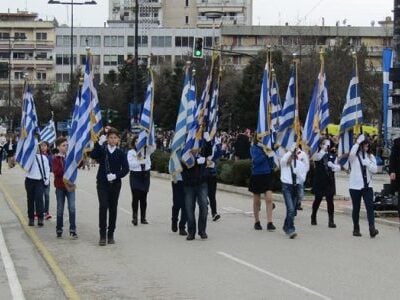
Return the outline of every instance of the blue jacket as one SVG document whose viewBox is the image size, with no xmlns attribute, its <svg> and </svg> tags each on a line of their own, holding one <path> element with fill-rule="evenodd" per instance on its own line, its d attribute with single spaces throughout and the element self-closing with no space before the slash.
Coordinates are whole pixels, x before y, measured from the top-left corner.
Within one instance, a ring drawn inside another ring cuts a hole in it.
<svg viewBox="0 0 400 300">
<path fill-rule="evenodd" d="M 272 173 L 273 169 L 273 158 L 268 157 L 260 146 L 256 145 L 252 145 L 250 149 L 250 152 L 252 160 L 252 175 L 259 175 L 268 174 Z"/>
<path fill-rule="evenodd" d="M 220 144 L 214 144 L 213 148 L 212 149 L 212 160 L 214 163 L 214 167 L 206 167 L 207 175 L 211 177 L 215 177 L 217 174 L 217 169 L 216 167 L 219 160 L 222 155 L 222 145 Z"/>
</svg>

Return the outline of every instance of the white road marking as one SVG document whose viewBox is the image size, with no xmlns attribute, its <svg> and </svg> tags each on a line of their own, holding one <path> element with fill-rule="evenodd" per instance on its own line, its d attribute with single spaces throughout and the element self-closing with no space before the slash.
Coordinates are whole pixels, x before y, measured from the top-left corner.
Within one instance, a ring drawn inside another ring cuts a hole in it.
<svg viewBox="0 0 400 300">
<path fill-rule="evenodd" d="M 224 252 L 217 252 L 218 254 L 227 258 L 237 263 L 241 264 L 250 268 L 266 275 L 275 279 L 280 282 L 284 283 L 301 290 L 307 293 L 318 297 L 325 300 L 331 300 L 331 298 L 330 298 L 310 289 L 299 284 L 291 281 L 280 276 L 265 270 L 247 262 L 233 256 Z"/>
<path fill-rule="evenodd" d="M 15 269 L 13 262 L 6 245 L 2 230 L 0 225 L 0 252 L 8 280 L 8 281 L 13 299 L 20 300 L 24 300 L 25 298 L 23 293 L 22 288 L 17 275 Z"/>
</svg>

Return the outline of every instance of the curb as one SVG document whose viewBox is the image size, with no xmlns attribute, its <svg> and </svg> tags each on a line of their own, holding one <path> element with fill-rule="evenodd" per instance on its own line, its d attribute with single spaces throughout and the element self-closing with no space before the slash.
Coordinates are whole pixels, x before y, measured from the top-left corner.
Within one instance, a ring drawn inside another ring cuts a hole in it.
<svg viewBox="0 0 400 300">
<path fill-rule="evenodd" d="M 251 197 L 253 194 L 245 187 L 241 187 L 219 183 L 217 185 L 217 190 L 240 195 Z M 394 221 L 386 220 L 379 218 L 375 218 L 375 223 L 395 227 L 399 227 L 400 223 Z M 166 180 L 170 180 L 171 178 L 169 174 L 159 173 L 155 171 L 151 171 L 151 175 L 152 177 Z M 335 210 L 335 214 L 339 214 L 343 215 L 352 216 L 352 208 L 347 207 L 342 210 Z M 274 201 L 280 202 L 284 203 L 284 199 L 282 194 L 278 193 L 273 193 L 273 197 Z M 367 219 L 367 215 L 365 210 L 361 208 L 360 213 L 360 219 Z M 335 196 L 335 200 L 345 200 L 350 201 L 350 197 L 339 196 Z M 305 196 L 303 200 L 309 201 L 313 201 L 314 198 L 311 196 Z M 321 207 L 320 209 L 327 210 Z"/>
</svg>

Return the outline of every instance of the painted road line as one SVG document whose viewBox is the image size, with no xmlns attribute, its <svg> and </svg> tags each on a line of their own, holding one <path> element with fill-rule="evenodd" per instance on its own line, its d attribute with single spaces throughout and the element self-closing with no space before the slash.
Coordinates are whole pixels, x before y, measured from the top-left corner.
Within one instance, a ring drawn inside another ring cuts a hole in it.
<svg viewBox="0 0 400 300">
<path fill-rule="evenodd" d="M 0 227 L 0 252 L 8 280 L 8 281 L 13 299 L 19 299 L 23 300 L 25 299 L 22 288 L 15 270 L 14 264 L 7 248 L 1 226 Z"/>
<path fill-rule="evenodd" d="M 34 230 L 26 224 L 27 220 L 14 199 L 5 187 L 1 181 L 0 184 L 0 188 L 4 195 L 7 202 L 9 206 L 12 210 L 19 220 L 24 230 L 38 250 L 54 275 L 58 283 L 63 290 L 64 293 L 67 298 L 72 300 L 76 300 L 80 299 L 79 295 L 74 287 L 62 270 L 54 258 L 44 244 L 43 244 Z"/>
<path fill-rule="evenodd" d="M 325 300 L 330 300 L 332 299 L 297 283 L 291 281 L 273 273 L 258 267 L 245 261 L 235 257 L 231 255 L 224 252 L 217 252 L 218 254 L 235 262 L 240 264 L 257 271 L 275 279 L 276 280 L 306 292 L 308 294 L 313 295 Z"/>
</svg>

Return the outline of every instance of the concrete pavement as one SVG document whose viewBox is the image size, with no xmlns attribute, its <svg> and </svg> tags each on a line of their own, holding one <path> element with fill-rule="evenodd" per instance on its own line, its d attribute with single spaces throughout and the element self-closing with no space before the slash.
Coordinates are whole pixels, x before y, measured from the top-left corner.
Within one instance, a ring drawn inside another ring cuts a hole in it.
<svg viewBox="0 0 400 300">
<path fill-rule="evenodd" d="M 55 238 L 55 218 L 46 222 L 44 228 L 34 228 L 35 232 L 73 285 L 82 299 L 304 299 L 393 299 L 398 297 L 397 279 L 399 262 L 398 251 L 400 244 L 400 234 L 397 228 L 379 225 L 380 235 L 375 239 L 369 239 L 366 221 L 361 221 L 362 238 L 353 238 L 351 218 L 345 215 L 336 215 L 337 229 L 328 229 L 326 211 L 319 212 L 319 226 L 310 226 L 310 210 L 306 207 L 295 220 L 299 237 L 290 241 L 281 230 L 285 213 L 284 204 L 278 202 L 274 215 L 274 221 L 278 229 L 275 233 L 253 230 L 252 205 L 251 197 L 232 193 L 218 192 L 218 204 L 222 218 L 217 223 L 209 221 L 208 228 L 209 240 L 201 241 L 196 235 L 196 241 L 190 242 L 170 231 L 171 193 L 170 181 L 153 178 L 149 195 L 148 218 L 150 224 L 133 227 L 131 223 L 130 192 L 127 177 L 124 181 L 121 193 L 115 246 L 98 247 L 98 206 L 95 185 L 95 170 L 80 171 L 78 179 L 77 200 L 77 221 L 79 240 L 70 240 L 66 234 L 62 240 Z M 1 180 L 21 209 L 26 210 L 22 171 L 17 169 L 4 170 Z M 18 275 L 27 273 L 18 265 L 30 264 L 18 256 L 18 248 L 10 247 L 10 253 L 14 260 Z M 37 299 L 27 293 L 33 284 L 21 278 L 21 284 L 27 299 Z M 55 213 L 55 196 L 51 189 L 51 211 Z M 41 299 L 59 299 L 49 294 Z M 6 244 L 13 244 L 12 239 L 6 235 Z M 0 203 L 4 206 L 4 199 L 0 196 Z M 60 293 L 62 288 L 56 286 L 56 291 Z M 67 214 L 65 220 L 66 230 L 68 225 Z M 19 229 L 20 237 L 26 235 Z M 41 261 L 36 252 L 35 260 Z M 261 224 L 266 227 L 265 219 Z"/>
</svg>

